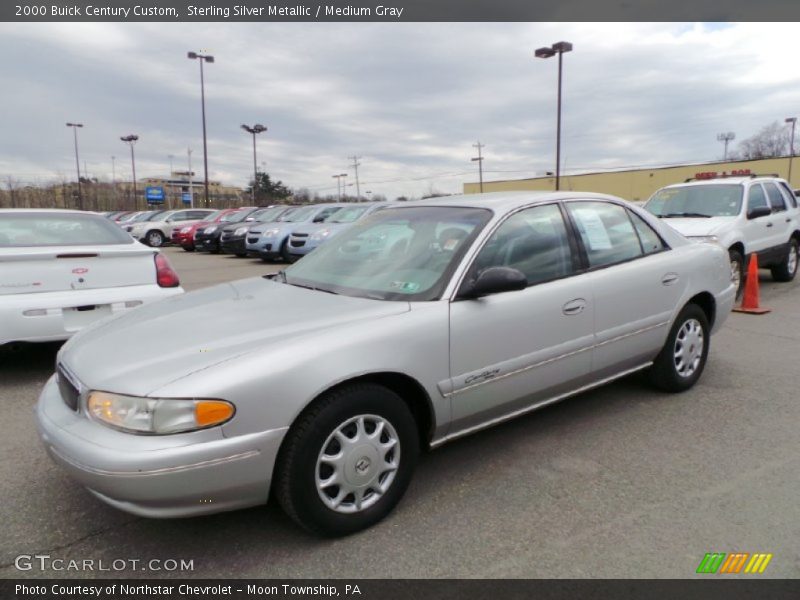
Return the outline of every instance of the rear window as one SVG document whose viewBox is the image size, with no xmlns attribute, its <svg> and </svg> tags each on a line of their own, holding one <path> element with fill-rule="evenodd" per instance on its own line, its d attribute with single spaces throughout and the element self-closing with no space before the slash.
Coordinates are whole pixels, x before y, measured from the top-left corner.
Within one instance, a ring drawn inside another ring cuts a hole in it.
<svg viewBox="0 0 800 600">
<path fill-rule="evenodd" d="M 135 241 L 115 224 L 98 215 L 43 213 L 0 213 L 0 247 L 31 247 L 131 244 Z"/>
</svg>

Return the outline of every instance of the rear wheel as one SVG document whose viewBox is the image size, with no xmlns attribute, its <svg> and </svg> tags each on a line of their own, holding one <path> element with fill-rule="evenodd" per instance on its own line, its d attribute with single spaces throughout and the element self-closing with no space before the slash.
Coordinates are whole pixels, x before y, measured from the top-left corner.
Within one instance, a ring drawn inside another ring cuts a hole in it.
<svg viewBox="0 0 800 600">
<path fill-rule="evenodd" d="M 245 253 L 236 253 L 235 256 L 241 258 L 243 258 L 247 256 L 247 254 Z"/>
<path fill-rule="evenodd" d="M 145 239 L 148 246 L 155 247 L 160 247 L 164 244 L 165 238 L 162 232 L 157 230 L 151 230 L 146 234 Z"/>
<path fill-rule="evenodd" d="M 195 250 L 194 246 L 182 246 L 183 249 L 188 252 L 192 252 Z"/>
<path fill-rule="evenodd" d="M 648 372 L 650 381 L 659 389 L 670 392 L 681 392 L 689 389 L 699 380 L 706 363 L 710 340 L 708 319 L 704 311 L 698 305 L 690 303 L 683 308 L 675 321 L 664 346 Z"/>
<path fill-rule="evenodd" d="M 742 254 L 737 250 L 729 250 L 729 256 L 731 276 L 731 280 L 735 287 L 737 299 L 741 297 L 744 287 L 744 259 Z"/>
<path fill-rule="evenodd" d="M 785 282 L 792 281 L 796 274 L 798 267 L 798 244 L 797 239 L 792 238 L 789 243 L 785 258 L 781 263 L 771 267 L 771 273 L 774 280 L 781 282 Z"/>
<path fill-rule="evenodd" d="M 407 405 L 397 394 L 382 386 L 370 383 L 347 385 L 324 395 L 300 416 L 288 433 L 279 455 L 274 484 L 276 496 L 286 513 L 298 524 L 313 532 L 330 536 L 346 535 L 371 526 L 389 514 L 401 498 L 409 483 L 419 454 L 419 439 L 415 421 Z"/>
</svg>

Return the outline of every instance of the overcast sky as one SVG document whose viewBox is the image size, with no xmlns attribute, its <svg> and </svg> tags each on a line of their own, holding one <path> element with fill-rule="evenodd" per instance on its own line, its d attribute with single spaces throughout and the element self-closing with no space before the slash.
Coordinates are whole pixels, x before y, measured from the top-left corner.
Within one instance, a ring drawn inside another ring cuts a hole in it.
<svg viewBox="0 0 800 600">
<path fill-rule="evenodd" d="M 721 159 L 723 150 L 715 135 L 732 130 L 740 141 L 773 121 L 800 114 L 800 41 L 795 24 L 592 24 L 329 23 L 37 24 L 1 23 L 0 28 L 0 91 L 0 180 L 11 176 L 28 183 L 75 177 L 72 132 L 64 126 L 67 121 L 85 123 L 79 134 L 80 154 L 90 176 L 110 180 L 113 154 L 119 179 L 130 178 L 129 152 L 119 136 L 136 133 L 137 176 L 166 176 L 172 153 L 176 170 L 186 168 L 186 147 L 192 147 L 195 171 L 202 173 L 199 66 L 185 57 L 188 49 L 213 53 L 217 62 L 206 66 L 206 98 L 210 178 L 245 187 L 253 170 L 251 138 L 239 125 L 261 122 L 270 130 L 258 137 L 258 160 L 273 177 L 294 188 L 306 187 L 323 195 L 337 191 L 333 174 L 349 172 L 348 184 L 355 181 L 347 156 L 360 155 L 361 189 L 390 197 L 461 191 L 462 182 L 478 180 L 472 144 L 482 141 L 486 180 L 529 177 L 554 168 L 557 60 L 533 59 L 533 49 L 564 39 L 574 44 L 574 52 L 564 56 L 563 169 L 569 171 Z"/>
</svg>

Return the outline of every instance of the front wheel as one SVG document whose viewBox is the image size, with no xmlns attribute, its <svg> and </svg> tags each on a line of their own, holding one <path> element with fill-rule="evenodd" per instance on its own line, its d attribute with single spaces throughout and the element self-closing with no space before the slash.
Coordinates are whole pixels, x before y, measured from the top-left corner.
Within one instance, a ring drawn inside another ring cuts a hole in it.
<svg viewBox="0 0 800 600">
<path fill-rule="evenodd" d="M 697 304 L 687 304 L 682 310 L 675 321 L 664 346 L 648 372 L 651 383 L 659 389 L 670 392 L 680 392 L 690 389 L 699 379 L 705 366 L 709 349 L 710 337 L 708 320 L 704 311 Z"/>
<path fill-rule="evenodd" d="M 310 531 L 327 536 L 347 535 L 371 526 L 389 514 L 401 498 L 409 484 L 419 453 L 419 439 L 415 421 L 407 405 L 397 394 L 382 386 L 370 383 L 360 383 L 342 387 L 323 396 L 300 416 L 288 433 L 279 455 L 274 484 L 277 499 L 287 514 L 297 523 Z"/>
<path fill-rule="evenodd" d="M 729 250 L 729 257 L 731 276 L 731 280 L 735 287 L 737 299 L 741 297 L 744 287 L 744 259 L 742 254 L 737 250 Z"/>
<path fill-rule="evenodd" d="M 797 239 L 793 238 L 789 241 L 788 250 L 784 259 L 780 264 L 771 267 L 771 273 L 774 280 L 781 282 L 788 282 L 793 280 L 796 274 L 798 267 L 798 243 Z"/>
</svg>

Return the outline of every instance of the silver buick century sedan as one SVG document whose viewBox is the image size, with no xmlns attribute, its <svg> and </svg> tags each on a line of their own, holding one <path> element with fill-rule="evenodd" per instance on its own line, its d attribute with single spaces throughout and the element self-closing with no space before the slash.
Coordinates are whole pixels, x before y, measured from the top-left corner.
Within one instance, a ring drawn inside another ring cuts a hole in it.
<svg viewBox="0 0 800 600">
<path fill-rule="evenodd" d="M 406 490 L 420 452 L 643 369 L 658 388 L 678 393 L 697 383 L 706 362 L 711 336 L 728 316 L 735 296 L 726 251 L 718 245 L 692 243 L 642 209 L 610 196 L 574 192 L 476 195 L 410 203 L 377 211 L 279 274 L 227 283 L 147 305 L 89 327 L 71 339 L 58 354 L 57 372 L 44 388 L 36 410 L 41 438 L 51 456 L 97 497 L 122 510 L 150 517 L 190 516 L 263 504 L 271 493 L 297 523 L 322 535 L 343 535 L 373 525 L 391 511 Z M 150 340 L 163 340 L 155 350 Z"/>
</svg>

